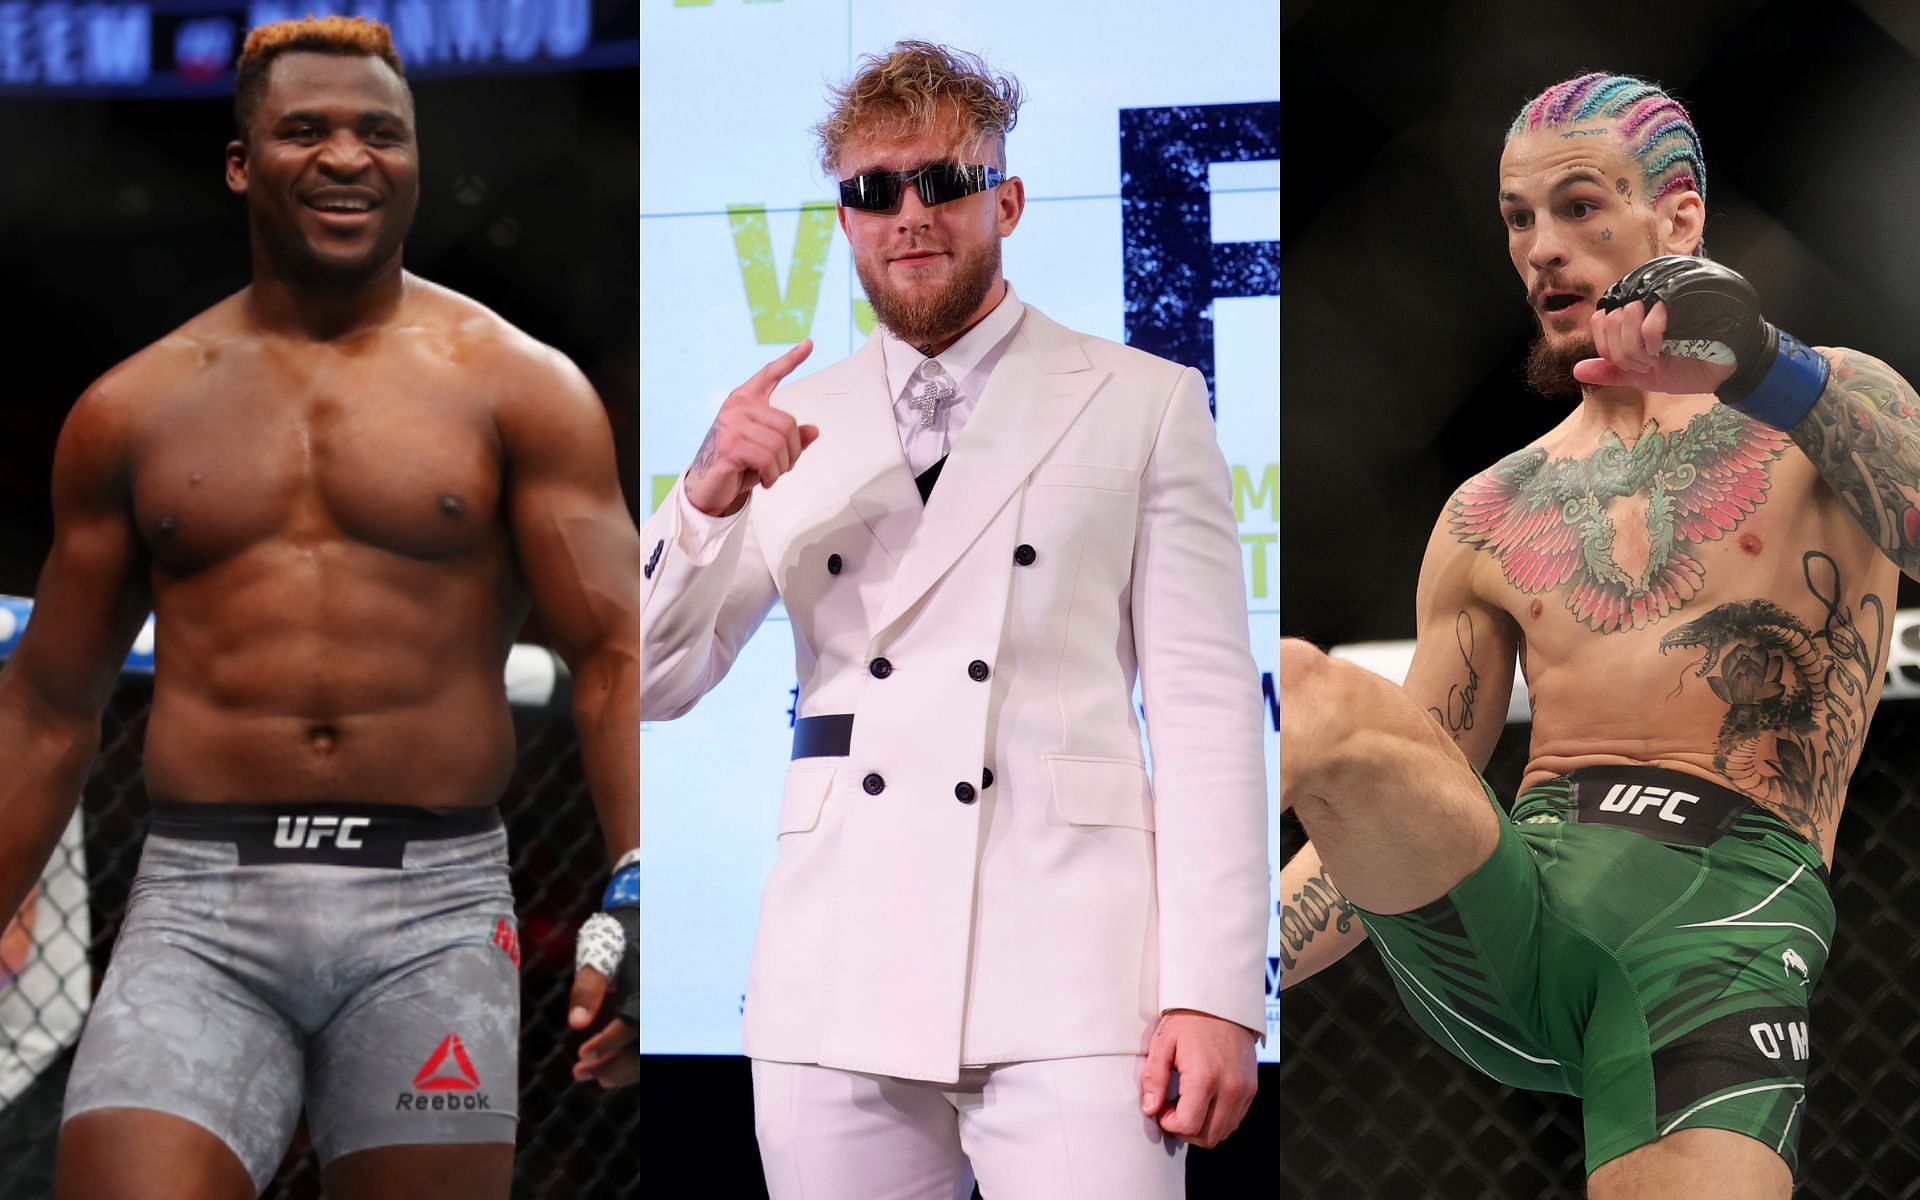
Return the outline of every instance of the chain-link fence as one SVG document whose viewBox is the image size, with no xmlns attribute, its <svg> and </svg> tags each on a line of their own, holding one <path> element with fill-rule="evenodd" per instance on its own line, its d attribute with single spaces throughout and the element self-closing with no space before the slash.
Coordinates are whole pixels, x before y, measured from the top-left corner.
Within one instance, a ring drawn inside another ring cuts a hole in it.
<svg viewBox="0 0 1920 1200">
<path fill-rule="evenodd" d="M 1426 1037 L 1405 1013 L 1377 953 L 1367 946 L 1286 994 L 1281 1073 L 1284 1196 L 1381 1200 L 1580 1197 L 1585 1194 L 1580 1104 L 1572 1097 L 1516 1091 L 1482 1076 Z M 1920 898 L 1920 699 L 1885 701 L 1874 718 L 1839 829 L 1831 890 L 1838 916 L 1837 938 L 1810 1009 L 1814 1052 L 1804 1128 L 1800 1132 L 1801 1173 L 1797 1196 L 1879 1200 L 1920 1194 Z M 1525 768 L 1529 726 L 1509 726 L 1485 775 L 1510 800 Z M 1299 848 L 1301 829 L 1289 814 L 1283 832 L 1283 857 Z"/>
<path fill-rule="evenodd" d="M 596 908 L 607 871 L 603 843 L 582 772 L 575 728 L 564 710 L 551 708 L 515 711 L 519 750 L 514 776 L 500 804 L 510 840 L 512 885 L 520 921 L 522 1004 L 519 1129 L 513 1192 L 514 1200 L 616 1200 L 639 1195 L 636 1150 L 639 1119 L 637 1088 L 607 1093 L 596 1084 L 575 1082 L 569 1073 L 582 1037 L 566 1025 L 575 929 Z M 114 696 L 104 726 L 101 752 L 83 795 L 82 835 L 63 844 L 32 907 L 29 938 L 17 930 L 0 951 L 0 1064 L 25 1060 L 37 1068 L 78 1030 L 79 1007 L 102 978 L 123 915 L 147 820 L 139 757 L 152 692 L 150 676 L 127 675 Z M 319 1166 L 302 1127 L 266 1196 L 276 1200 L 307 1200 L 321 1195 Z M 63 978 L 32 981 L 30 944 L 57 964 L 61 937 L 86 949 L 72 954 Z M 34 1129 L 10 1130 L 10 1137 L 52 1140 L 58 1117 L 57 1094 L 41 1096 Z M 22 1192 L 8 1180 L 15 1163 L 0 1161 L 0 1196 L 38 1197 L 40 1188 Z M 58 887 L 63 867 L 73 867 L 69 889 Z M 19 1141 L 9 1140 L 0 1150 L 23 1154 Z M 90 981 L 75 987 L 74 972 L 90 973 Z M 22 1023 L 23 1002 L 30 1002 L 31 1015 Z M 65 1055 L 51 1060 L 56 1075 Z"/>
</svg>

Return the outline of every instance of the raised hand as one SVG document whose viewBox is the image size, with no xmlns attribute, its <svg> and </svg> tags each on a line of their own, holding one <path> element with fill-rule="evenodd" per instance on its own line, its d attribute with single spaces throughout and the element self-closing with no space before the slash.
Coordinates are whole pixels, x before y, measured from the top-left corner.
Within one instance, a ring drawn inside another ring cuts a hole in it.
<svg viewBox="0 0 1920 1200">
<path fill-rule="evenodd" d="M 798 424 L 791 414 L 770 405 L 773 390 L 810 354 L 814 344 L 808 338 L 770 362 L 727 396 L 683 480 L 686 496 L 696 509 L 711 516 L 729 516 L 743 506 L 755 485 L 771 488 L 780 476 L 791 470 L 798 457 L 819 435 L 818 426 Z"/>
</svg>

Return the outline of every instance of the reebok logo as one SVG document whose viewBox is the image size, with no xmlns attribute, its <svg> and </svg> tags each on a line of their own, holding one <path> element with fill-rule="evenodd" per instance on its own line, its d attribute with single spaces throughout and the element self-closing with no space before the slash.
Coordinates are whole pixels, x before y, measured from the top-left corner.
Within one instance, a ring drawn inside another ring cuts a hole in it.
<svg viewBox="0 0 1920 1200">
<path fill-rule="evenodd" d="M 278 817 L 274 839 L 274 847 L 284 849 L 314 849 L 330 838 L 337 847 L 345 849 L 357 849 L 365 845 L 356 832 L 369 827 L 372 819 L 364 817 L 339 818 L 334 816 L 296 817 Z"/>
<path fill-rule="evenodd" d="M 413 1078 L 414 1092 L 400 1092 L 397 1097 L 396 1111 L 434 1111 L 483 1110 L 491 1108 L 489 1096 L 479 1091 L 480 1085 L 478 1074 L 458 1034 L 448 1035 L 428 1057 Z M 466 1093 L 451 1096 L 443 1093 Z"/>
<path fill-rule="evenodd" d="M 1621 812 L 1638 815 L 1650 808 L 1658 807 L 1660 820 L 1683 825 L 1688 816 L 1677 811 L 1679 805 L 1697 803 L 1700 798 L 1696 795 L 1655 785 L 1614 783 L 1599 806 L 1602 811 Z"/>
</svg>

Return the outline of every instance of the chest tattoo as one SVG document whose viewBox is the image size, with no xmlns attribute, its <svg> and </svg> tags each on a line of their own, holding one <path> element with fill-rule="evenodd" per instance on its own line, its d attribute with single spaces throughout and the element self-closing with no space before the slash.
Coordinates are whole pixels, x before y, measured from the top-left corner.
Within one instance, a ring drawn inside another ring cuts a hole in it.
<svg viewBox="0 0 1920 1200">
<path fill-rule="evenodd" d="M 1663 432 L 1650 420 L 1631 448 L 1610 431 L 1591 457 L 1550 459 L 1540 447 L 1516 452 L 1462 486 L 1449 503 L 1449 529 L 1461 542 L 1495 555 L 1509 584 L 1526 595 L 1565 588 L 1564 604 L 1579 622 L 1600 633 L 1641 629 L 1677 610 L 1702 589 L 1706 572 L 1689 548 L 1720 539 L 1740 524 L 1766 498 L 1772 464 L 1792 442 L 1786 434 L 1717 405 L 1674 432 Z M 1636 547 L 1644 539 L 1644 562 L 1623 563 L 1615 545 L 1623 530 L 1615 519 L 1637 519 L 1642 528 L 1631 531 Z"/>
</svg>

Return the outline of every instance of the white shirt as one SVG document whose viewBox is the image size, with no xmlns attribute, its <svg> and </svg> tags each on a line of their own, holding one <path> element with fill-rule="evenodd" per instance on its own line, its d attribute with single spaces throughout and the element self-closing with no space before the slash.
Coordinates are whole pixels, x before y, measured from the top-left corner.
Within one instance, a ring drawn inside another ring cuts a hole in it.
<svg viewBox="0 0 1920 1200">
<path fill-rule="evenodd" d="M 882 349 L 898 435 L 911 473 L 918 477 L 948 453 L 977 403 L 1025 312 L 1009 283 L 996 307 L 944 351 L 930 358 L 888 331 L 883 331 Z M 952 389 L 952 396 L 937 402 L 930 423 L 925 423 L 914 401 L 929 385 Z"/>
</svg>

